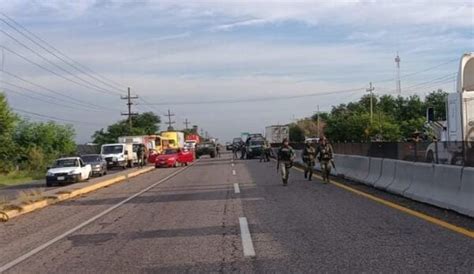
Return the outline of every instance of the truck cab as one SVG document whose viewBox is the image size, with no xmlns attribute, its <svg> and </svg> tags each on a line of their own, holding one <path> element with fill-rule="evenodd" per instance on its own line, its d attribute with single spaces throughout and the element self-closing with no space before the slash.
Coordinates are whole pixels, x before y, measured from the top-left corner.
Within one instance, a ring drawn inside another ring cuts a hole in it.
<svg viewBox="0 0 474 274">
<path fill-rule="evenodd" d="M 474 158 L 474 65 L 474 53 L 466 53 L 461 57 L 457 81 L 457 92 L 448 94 L 446 105 L 446 122 L 442 123 L 442 130 L 440 130 L 439 139 L 442 142 L 436 142 L 429 145 L 426 154 L 426 158 L 428 162 L 435 162 L 451 164 L 462 164 L 466 160 L 474 164 L 474 159 L 469 159 L 469 157 Z"/>
</svg>

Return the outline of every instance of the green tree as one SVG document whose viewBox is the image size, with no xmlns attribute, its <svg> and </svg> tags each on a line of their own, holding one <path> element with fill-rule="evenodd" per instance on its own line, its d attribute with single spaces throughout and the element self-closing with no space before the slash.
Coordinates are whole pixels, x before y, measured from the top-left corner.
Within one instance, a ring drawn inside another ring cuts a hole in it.
<svg viewBox="0 0 474 274">
<path fill-rule="evenodd" d="M 7 100 L 4 94 L 0 92 L 0 157 L 0 173 L 6 173 L 10 171 L 14 168 L 16 157 L 15 150 L 16 152 L 16 146 L 12 138 L 12 133 L 16 125 L 18 118 L 12 111 L 8 104 Z"/>
<path fill-rule="evenodd" d="M 68 156 L 74 154 L 76 150 L 76 145 L 74 140 L 75 134 L 73 127 L 70 125 L 62 125 L 51 122 L 31 122 L 27 120 L 22 120 L 17 126 L 13 135 L 13 138 L 18 147 L 17 154 L 19 157 L 18 162 L 25 168 L 35 170 L 44 169 L 46 165 L 55 159 L 62 156 Z"/>
<path fill-rule="evenodd" d="M 122 136 L 145 135 L 149 135 L 156 134 L 159 130 L 159 125 L 161 121 L 159 116 L 151 112 L 146 112 L 133 117 L 132 118 L 132 123 L 133 127 L 131 133 L 129 129 L 128 120 L 121 120 L 114 124 L 108 126 L 107 130 L 101 129 L 95 132 L 92 137 L 94 143 L 100 145 L 108 143 L 113 143 L 117 142 L 118 137 Z"/>
<path fill-rule="evenodd" d="M 426 96 L 425 101 L 426 107 L 432 107 L 434 110 L 435 117 L 434 117 L 436 121 L 442 121 L 446 120 L 446 100 L 448 95 L 449 94 L 441 89 L 436 90 L 438 91 L 434 91 L 430 93 L 430 94 Z"/>
<path fill-rule="evenodd" d="M 293 123 L 289 125 L 289 137 L 291 142 L 302 142 L 305 140 L 304 131 L 296 124 Z"/>
</svg>

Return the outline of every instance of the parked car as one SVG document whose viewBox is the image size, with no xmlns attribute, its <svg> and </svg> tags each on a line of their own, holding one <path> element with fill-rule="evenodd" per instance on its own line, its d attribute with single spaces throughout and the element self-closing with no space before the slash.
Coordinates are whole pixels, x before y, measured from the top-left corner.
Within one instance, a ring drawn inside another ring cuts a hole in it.
<svg viewBox="0 0 474 274">
<path fill-rule="evenodd" d="M 105 159 L 99 154 L 89 154 L 87 155 L 82 155 L 81 158 L 84 162 L 86 164 L 90 164 L 92 169 L 92 176 L 102 176 L 107 174 L 107 163 Z"/>
<path fill-rule="evenodd" d="M 208 155 L 212 158 L 215 158 L 217 154 L 216 145 L 215 143 L 209 142 L 204 142 L 206 143 L 201 143 L 196 146 L 196 158 L 200 159 L 199 158 L 204 155 Z"/>
<path fill-rule="evenodd" d="M 67 183 L 73 183 L 82 181 L 90 178 L 92 173 L 92 169 L 90 164 L 85 164 L 80 157 L 69 157 L 67 158 L 63 158 L 57 159 L 52 167 L 48 169 L 46 176 L 46 186 L 51 186 L 56 183 L 62 184 Z"/>
<path fill-rule="evenodd" d="M 232 143 L 228 142 L 226 142 L 226 150 L 229 151 L 233 150 L 233 146 Z"/>
<path fill-rule="evenodd" d="M 157 156 L 156 158 L 155 165 L 156 168 L 163 167 L 176 167 L 179 165 L 188 165 L 188 163 L 190 163 L 194 161 L 194 157 L 192 151 L 172 148 L 173 149 L 165 149 L 162 154 Z"/>
</svg>

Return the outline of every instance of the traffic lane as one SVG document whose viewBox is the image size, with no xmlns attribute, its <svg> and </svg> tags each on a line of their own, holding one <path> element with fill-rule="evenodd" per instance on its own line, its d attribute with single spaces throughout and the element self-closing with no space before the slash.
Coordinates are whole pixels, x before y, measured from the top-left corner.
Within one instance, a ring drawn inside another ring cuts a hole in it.
<svg viewBox="0 0 474 274">
<path fill-rule="evenodd" d="M 112 205 L 109 203 L 105 203 L 93 202 L 98 200 L 102 201 L 106 199 L 110 200 L 121 201 L 180 169 L 158 169 L 110 186 L 77 198 L 55 204 L 31 213 L 26 214 L 13 219 L 5 223 L 0 223 L 0 257 L 0 266 L 39 246 L 107 209 Z M 100 224 L 107 225 L 99 220 L 98 220 Z"/>
<path fill-rule="evenodd" d="M 0 198 L 3 198 L 8 201 L 16 199 L 22 192 L 34 192 L 32 191 L 44 192 L 42 191 L 57 189 L 63 186 L 57 185 L 50 187 L 46 187 L 46 183 L 45 180 L 38 180 L 32 182 L 10 186 L 8 187 L 0 188 Z M 125 170 L 119 169 L 113 169 L 108 170 L 107 175 L 100 177 L 92 177 L 89 181 L 98 181 L 106 179 L 122 173 L 130 172 L 130 169 Z"/>
<path fill-rule="evenodd" d="M 203 159 L 185 171 L 116 209 L 96 222 L 75 232 L 53 246 L 43 251 L 41 255 L 31 258 L 11 271 L 18 272 L 40 271 L 45 272 L 63 272 L 65 268 L 70 272 L 82 273 L 87 272 L 184 272 L 229 272 L 235 270 L 246 271 L 251 269 L 251 264 L 243 258 L 243 253 L 240 241 L 238 219 L 241 215 L 241 201 L 234 196 L 230 163 L 229 159 Z M 103 201 L 109 205 L 109 200 Z"/>
<path fill-rule="evenodd" d="M 255 182 L 256 187 L 242 188 L 243 210 L 250 224 L 258 259 L 264 254 L 267 260 L 256 260 L 256 272 L 340 272 L 344 271 L 359 272 L 365 271 L 378 272 L 413 272 L 417 271 L 430 272 L 472 272 L 474 268 L 474 240 L 359 196 L 329 184 L 325 185 L 319 180 L 309 182 L 303 178 L 302 172 L 291 170 L 289 186 L 283 187 L 274 162 L 261 164 L 257 161 L 245 161 L 245 166 L 239 165 L 237 172 L 241 177 L 241 181 Z M 246 195 L 265 198 L 263 200 L 245 200 Z"/>
</svg>

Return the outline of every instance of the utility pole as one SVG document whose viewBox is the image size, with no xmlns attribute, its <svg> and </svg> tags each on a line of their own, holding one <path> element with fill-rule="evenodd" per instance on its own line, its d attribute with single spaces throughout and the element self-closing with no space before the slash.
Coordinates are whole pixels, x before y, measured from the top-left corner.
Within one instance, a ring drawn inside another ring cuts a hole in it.
<svg viewBox="0 0 474 274">
<path fill-rule="evenodd" d="M 174 130 L 172 126 L 175 122 L 171 120 L 171 117 L 175 115 L 174 113 L 173 115 L 169 109 L 168 110 L 167 114 L 164 115 L 168 117 L 168 122 L 165 123 L 168 124 L 168 131 L 170 131 Z"/>
<path fill-rule="evenodd" d="M 369 87 L 369 88 L 365 90 L 370 93 L 370 114 L 371 124 L 373 121 L 373 91 L 376 89 L 372 86 L 372 82 L 370 82 Z"/>
<path fill-rule="evenodd" d="M 138 99 L 138 96 L 131 96 L 130 87 L 128 87 L 128 91 L 127 96 L 121 96 L 122 101 L 123 100 L 127 100 L 128 112 L 129 113 L 121 113 L 122 116 L 128 116 L 129 132 L 130 135 L 132 132 L 132 116 L 135 116 L 139 114 L 136 112 L 132 112 L 131 108 L 133 104 L 132 99 Z"/>
<path fill-rule="evenodd" d="M 186 131 L 187 129 L 188 131 L 188 125 L 191 124 L 186 117 L 184 124 L 185 124 Z"/>
</svg>

